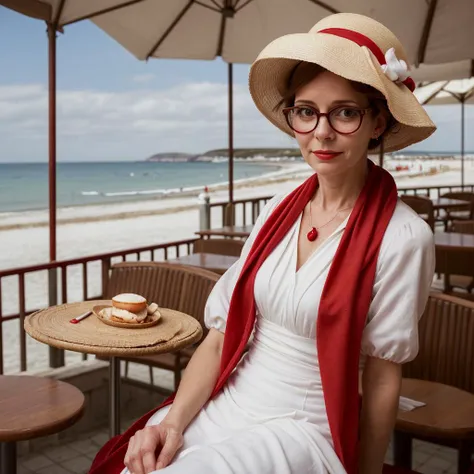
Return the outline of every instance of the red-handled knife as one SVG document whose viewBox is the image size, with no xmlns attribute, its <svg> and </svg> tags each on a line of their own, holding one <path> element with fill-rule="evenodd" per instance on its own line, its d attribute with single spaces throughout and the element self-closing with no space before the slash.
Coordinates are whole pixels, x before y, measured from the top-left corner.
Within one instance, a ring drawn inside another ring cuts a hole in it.
<svg viewBox="0 0 474 474">
<path fill-rule="evenodd" d="M 93 311 L 88 311 L 70 320 L 70 323 L 75 324 L 79 323 L 82 320 L 86 318 L 93 313 L 91 312 Z"/>
</svg>

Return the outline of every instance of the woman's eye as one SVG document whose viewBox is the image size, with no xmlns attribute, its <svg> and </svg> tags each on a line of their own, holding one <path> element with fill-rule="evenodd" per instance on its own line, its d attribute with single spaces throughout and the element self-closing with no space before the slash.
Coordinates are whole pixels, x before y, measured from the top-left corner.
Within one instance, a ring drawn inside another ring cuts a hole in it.
<svg viewBox="0 0 474 474">
<path fill-rule="evenodd" d="M 334 112 L 336 116 L 340 118 L 347 119 L 357 118 L 359 115 L 359 111 L 358 109 L 348 108 L 339 108 L 341 109 L 336 109 Z"/>
<path fill-rule="evenodd" d="M 306 118 L 314 117 L 315 113 L 313 109 L 306 107 L 301 107 L 296 110 L 297 115 L 301 117 Z"/>
</svg>

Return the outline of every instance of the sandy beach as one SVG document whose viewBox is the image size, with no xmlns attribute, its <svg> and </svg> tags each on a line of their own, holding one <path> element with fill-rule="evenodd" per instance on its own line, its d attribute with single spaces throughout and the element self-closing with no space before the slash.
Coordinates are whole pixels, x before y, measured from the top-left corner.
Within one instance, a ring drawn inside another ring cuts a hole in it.
<svg viewBox="0 0 474 474">
<path fill-rule="evenodd" d="M 62 260 L 189 238 L 193 238 L 199 226 L 198 198 L 194 195 L 178 198 L 158 199 L 114 204 L 58 209 L 57 250 L 58 260 Z M 18 212 L 0 215 L 0 269 L 13 268 L 47 262 L 49 249 L 47 219 L 47 211 Z M 260 196 L 270 196 L 293 189 L 311 173 L 310 168 L 304 163 L 286 165 L 281 171 L 236 184 L 235 200 Z M 429 176 L 407 177 L 394 174 L 399 187 L 455 185 L 460 182 L 460 161 L 449 160 L 445 162 L 435 161 L 433 166 L 447 166 L 450 170 Z M 19 371 L 19 321 L 3 323 L 4 372 L 11 373 Z M 28 275 L 26 279 L 27 299 L 27 309 L 47 306 L 47 276 L 45 272 Z M 18 312 L 18 279 L 6 278 L 2 280 L 3 302 L 3 315 Z M 47 366 L 47 347 L 28 338 L 28 370 Z M 68 295 L 70 301 L 79 301 L 82 297 L 81 281 L 83 277 L 79 266 L 68 271 Z M 100 286 L 99 275 L 99 264 L 90 264 L 89 295 L 98 294 Z M 465 163 L 465 184 L 474 184 L 474 161 Z M 226 201 L 227 189 L 214 189 L 211 193 L 211 202 Z M 216 208 L 212 218 L 213 226 L 220 226 L 220 211 Z M 80 360 L 80 354 L 69 353 L 66 360 Z"/>
</svg>

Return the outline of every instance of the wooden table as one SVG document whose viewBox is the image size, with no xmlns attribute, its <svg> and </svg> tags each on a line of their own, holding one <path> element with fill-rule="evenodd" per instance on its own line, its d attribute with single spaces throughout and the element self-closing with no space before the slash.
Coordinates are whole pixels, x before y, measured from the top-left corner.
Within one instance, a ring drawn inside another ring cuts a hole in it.
<svg viewBox="0 0 474 474">
<path fill-rule="evenodd" d="M 416 379 L 403 379 L 401 395 L 415 400 L 423 402 L 427 405 L 410 411 L 399 411 L 397 418 L 395 430 L 394 455 L 395 465 L 402 467 L 411 468 L 411 444 L 412 438 L 448 440 L 457 442 L 459 446 L 458 473 L 466 473 L 470 465 L 470 448 L 469 443 L 474 441 L 474 394 L 459 389 L 448 385 Z"/>
<path fill-rule="evenodd" d="M 238 261 L 239 257 L 233 256 L 204 253 L 196 253 L 191 255 L 182 256 L 172 260 L 168 260 L 169 263 L 175 263 L 199 267 L 212 271 L 221 275 L 227 271 L 234 263 Z"/>
<path fill-rule="evenodd" d="M 16 442 L 57 433 L 73 425 L 83 414 L 85 401 L 83 393 L 75 387 L 67 383 L 49 378 L 26 376 L 0 376 L 0 444 L 1 448 L 0 461 L 0 474 L 16 474 Z"/>
<path fill-rule="evenodd" d="M 437 199 L 432 199 L 434 211 L 435 210 L 443 209 L 448 210 L 469 210 L 470 203 L 467 201 L 457 199 L 445 198 L 439 198 Z"/>
<path fill-rule="evenodd" d="M 443 250 L 461 250 L 470 252 L 474 252 L 474 235 L 470 234 L 466 234 L 445 232 L 435 232 L 434 237 L 436 247 Z"/>
<path fill-rule="evenodd" d="M 466 277 L 467 280 L 466 285 L 470 282 L 469 278 L 474 278 L 474 235 L 470 234 L 435 232 L 434 237 L 436 248 L 436 272 L 444 275 L 444 287 L 443 291 L 448 293 L 452 291 L 451 280 L 451 275 L 455 275 L 459 277 Z"/>
<path fill-rule="evenodd" d="M 74 341 L 65 341 L 63 336 L 70 326 L 70 319 L 92 309 L 96 305 L 111 304 L 110 300 L 97 300 L 78 303 L 73 303 L 55 306 L 34 313 L 25 319 L 25 331 L 33 338 L 54 347 L 62 349 L 91 354 L 109 358 L 109 431 L 111 437 L 120 434 L 120 357 L 130 357 L 171 352 L 182 349 L 200 340 L 202 336 L 202 327 L 195 318 L 176 311 L 160 308 L 162 315 L 162 322 L 149 329 L 135 329 L 111 327 L 99 321 L 94 314 L 74 325 Z M 177 317 L 183 322 L 173 337 L 165 342 L 154 345 L 140 344 L 139 339 L 135 347 L 128 347 L 118 346 L 119 342 L 114 343 L 114 337 L 127 342 L 132 338 L 139 338 L 150 330 L 157 331 L 175 323 Z M 50 326 L 46 331 L 46 324 L 41 325 L 41 320 L 47 321 L 53 314 L 56 319 L 52 335 Z M 93 339 L 91 334 L 96 334 L 99 330 L 102 345 L 95 345 L 86 341 Z"/>
<path fill-rule="evenodd" d="M 253 225 L 237 226 L 227 226 L 220 228 L 214 229 L 202 230 L 195 233 L 202 237 L 206 237 L 208 238 L 212 236 L 228 237 L 239 238 L 247 238 L 250 234 L 253 229 Z"/>
</svg>

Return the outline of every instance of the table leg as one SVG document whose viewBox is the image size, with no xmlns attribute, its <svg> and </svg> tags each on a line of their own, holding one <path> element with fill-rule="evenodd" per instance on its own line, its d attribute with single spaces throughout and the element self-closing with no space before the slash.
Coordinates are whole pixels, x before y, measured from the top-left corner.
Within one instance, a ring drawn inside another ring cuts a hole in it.
<svg viewBox="0 0 474 474">
<path fill-rule="evenodd" d="M 17 463 L 16 442 L 2 442 L 0 445 L 0 474 L 16 474 L 17 470 Z"/>
<path fill-rule="evenodd" d="M 395 466 L 404 468 L 411 469 L 412 465 L 412 439 L 410 435 L 395 430 L 393 438 L 393 448 L 394 464 Z"/>
<path fill-rule="evenodd" d="M 458 474 L 467 474 L 472 464 L 471 457 L 472 459 L 472 447 L 469 441 L 461 441 L 458 451 Z"/>
<path fill-rule="evenodd" d="M 121 376 L 120 369 L 120 359 L 116 357 L 110 357 L 109 368 L 109 433 L 110 437 L 120 434 L 120 380 Z"/>
</svg>

